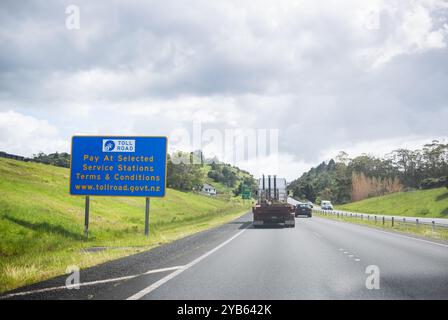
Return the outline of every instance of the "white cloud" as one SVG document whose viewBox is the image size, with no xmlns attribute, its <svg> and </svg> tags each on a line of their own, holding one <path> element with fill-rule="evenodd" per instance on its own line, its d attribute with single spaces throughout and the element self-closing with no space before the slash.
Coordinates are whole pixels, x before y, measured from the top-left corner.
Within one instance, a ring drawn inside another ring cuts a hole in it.
<svg viewBox="0 0 448 320">
<path fill-rule="evenodd" d="M 307 167 L 335 155 L 340 150 L 362 153 L 373 149 L 384 150 L 408 139 L 417 141 L 447 136 L 444 120 L 448 113 L 448 92 L 444 86 L 448 81 L 448 56 L 447 51 L 448 7 L 438 0 L 405 1 L 397 0 L 297 1 L 291 0 L 269 1 L 209 1 L 205 0 L 177 1 L 82 1 L 78 2 L 81 12 L 81 29 L 72 33 L 64 27 L 64 3 L 57 1 L 8 2 L 0 10 L 0 110 L 7 117 L 29 122 L 23 133 L 16 133 L 7 120 L 3 120 L 0 140 L 5 151 L 28 152 L 28 140 L 43 151 L 67 150 L 70 136 L 76 133 L 169 135 L 176 129 L 192 130 L 193 122 L 201 122 L 205 128 L 218 130 L 248 128 L 279 129 L 279 171 L 289 177 L 296 176 Z M 267 156 L 258 167 L 248 159 L 247 169 L 263 168 L 274 162 Z"/>
<path fill-rule="evenodd" d="M 375 11 L 378 16 L 378 23 L 377 28 L 372 28 L 373 32 L 380 32 L 382 27 L 385 31 L 385 39 L 381 41 L 373 47 L 361 49 L 361 56 L 365 58 L 370 64 L 370 68 L 374 69 L 388 63 L 393 59 L 401 55 L 406 55 L 424 52 L 428 50 L 446 48 L 446 39 L 447 33 L 446 24 L 435 26 L 434 19 L 431 15 L 433 10 L 443 8 L 443 2 L 432 1 L 428 2 L 422 1 L 409 2 L 405 5 L 396 3 L 383 5 L 382 11 L 380 7 Z M 393 20 L 393 26 L 388 29 L 384 20 Z M 384 21 L 382 26 L 381 20 Z"/>
<path fill-rule="evenodd" d="M 60 139 L 57 128 L 51 125 L 45 120 L 40 120 L 30 116 L 26 116 L 13 111 L 0 112 L 0 149 L 10 153 L 27 156 L 31 156 L 41 151 L 43 152 L 50 153 L 57 151 L 68 151 L 68 141 Z"/>
</svg>

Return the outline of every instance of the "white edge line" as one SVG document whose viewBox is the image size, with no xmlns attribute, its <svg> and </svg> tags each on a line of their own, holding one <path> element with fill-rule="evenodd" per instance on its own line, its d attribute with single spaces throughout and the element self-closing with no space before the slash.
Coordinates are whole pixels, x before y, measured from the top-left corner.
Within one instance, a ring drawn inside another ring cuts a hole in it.
<svg viewBox="0 0 448 320">
<path fill-rule="evenodd" d="M 348 222 L 341 221 L 330 219 L 320 218 L 326 221 L 330 221 L 342 223 L 359 226 L 364 227 L 370 230 L 385 234 L 399 237 L 403 238 L 412 239 L 418 241 L 436 245 L 448 248 L 448 245 L 418 238 L 404 235 L 388 231 L 381 230 L 371 227 L 367 225 L 359 224 Z"/>
<path fill-rule="evenodd" d="M 181 268 L 163 278 L 147 287 L 126 299 L 127 300 L 139 300 L 144 296 L 150 293 L 161 286 L 167 282 L 198 263 L 229 243 L 243 233 L 247 228 L 246 227 L 235 235 L 230 238 L 213 249 L 207 252 Z"/>
<path fill-rule="evenodd" d="M 21 292 L 14 293 L 2 296 L 0 296 L 0 300 L 9 298 L 17 296 L 23 296 L 38 293 L 68 289 L 68 290 L 76 288 L 77 286 L 81 287 L 107 283 L 120 281 L 135 278 L 144 275 L 152 274 L 181 269 L 184 266 L 173 266 L 175 267 L 162 268 L 160 269 L 150 270 L 144 273 L 135 275 L 127 276 L 116 278 L 80 283 L 78 285 L 62 286 L 53 287 Z"/>
</svg>

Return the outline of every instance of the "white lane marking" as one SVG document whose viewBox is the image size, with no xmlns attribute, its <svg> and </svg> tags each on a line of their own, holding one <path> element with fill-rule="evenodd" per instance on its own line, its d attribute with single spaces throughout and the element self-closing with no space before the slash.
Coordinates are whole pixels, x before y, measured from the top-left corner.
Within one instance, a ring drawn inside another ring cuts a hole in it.
<svg viewBox="0 0 448 320">
<path fill-rule="evenodd" d="M 448 248 L 448 244 L 444 244 L 431 241 L 417 238 L 413 237 L 385 231 L 376 229 L 377 228 L 372 228 L 365 225 L 363 225 L 347 222 L 333 220 L 329 219 L 321 218 L 321 220 L 324 220 L 331 223 L 332 222 L 340 223 L 345 224 L 349 224 L 351 225 L 363 227 L 372 231 L 374 231 L 385 234 L 398 237 L 409 239 L 426 243 L 440 246 Z"/>
<path fill-rule="evenodd" d="M 358 259 L 355 259 L 356 262 L 360 262 L 361 260 L 357 258 Z"/>
<path fill-rule="evenodd" d="M 339 251 L 344 251 L 346 249 L 340 248 Z"/>
<path fill-rule="evenodd" d="M 173 267 L 164 268 L 158 269 L 150 270 L 144 273 L 140 274 L 121 277 L 101 280 L 81 283 L 79 283 L 79 287 L 90 286 L 94 285 L 121 281 L 130 279 L 145 275 L 164 272 L 169 271 L 177 270 L 183 268 L 183 266 L 175 266 Z M 23 296 L 38 293 L 50 292 L 53 291 L 67 289 L 71 289 L 75 288 L 75 285 L 69 286 L 63 286 L 51 287 L 47 288 L 39 289 L 28 291 L 14 293 L 2 296 L 0 296 L 0 299 L 5 299 L 17 296 Z"/>
<path fill-rule="evenodd" d="M 354 255 L 350 255 L 347 257 L 352 258 L 354 257 Z"/>
<path fill-rule="evenodd" d="M 209 256 L 223 247 L 242 234 L 247 228 L 246 227 L 235 235 L 230 238 L 213 249 L 202 255 L 183 267 L 170 274 L 135 294 L 126 299 L 129 300 L 139 300 L 144 296 L 150 293 L 164 284 L 170 280 L 174 278 L 186 270 L 187 270 Z"/>
<path fill-rule="evenodd" d="M 348 254 L 348 251 L 345 251 L 342 253 L 347 254 Z"/>
<path fill-rule="evenodd" d="M 417 238 L 409 236 L 397 234 L 380 230 L 372 229 L 378 232 L 382 233 L 399 237 L 404 238 L 411 239 L 422 242 L 436 245 L 448 248 L 448 245 L 427 240 Z"/>
<path fill-rule="evenodd" d="M 144 273 L 144 275 L 146 275 L 150 274 L 163 272 L 177 270 L 182 268 L 185 266 L 176 266 L 172 267 L 162 268 L 160 269 L 150 270 Z M 139 276 L 138 274 L 137 276 Z"/>
</svg>

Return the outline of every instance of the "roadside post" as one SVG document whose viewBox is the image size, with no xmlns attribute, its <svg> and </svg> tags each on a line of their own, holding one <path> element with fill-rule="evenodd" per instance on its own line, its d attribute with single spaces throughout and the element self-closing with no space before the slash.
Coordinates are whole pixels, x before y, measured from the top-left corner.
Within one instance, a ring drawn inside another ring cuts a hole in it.
<svg viewBox="0 0 448 320">
<path fill-rule="evenodd" d="M 145 218 L 145 236 L 149 237 L 150 230 L 149 229 L 149 222 L 150 216 L 149 218 L 150 206 L 150 198 L 148 197 L 146 197 L 146 201 Z"/>
<path fill-rule="evenodd" d="M 86 239 L 88 239 L 88 235 L 89 217 L 90 200 L 89 196 L 86 196 L 85 201 L 85 214 L 84 231 L 84 235 Z"/>
<path fill-rule="evenodd" d="M 70 195 L 85 195 L 85 210 L 84 235 L 88 239 L 89 233 L 90 196 L 146 197 L 144 234 L 149 237 L 150 232 L 149 218 L 150 210 L 150 197 L 157 197 L 163 198 L 165 194 L 167 174 L 167 137 L 134 136 L 72 136 L 70 171 Z"/>
</svg>

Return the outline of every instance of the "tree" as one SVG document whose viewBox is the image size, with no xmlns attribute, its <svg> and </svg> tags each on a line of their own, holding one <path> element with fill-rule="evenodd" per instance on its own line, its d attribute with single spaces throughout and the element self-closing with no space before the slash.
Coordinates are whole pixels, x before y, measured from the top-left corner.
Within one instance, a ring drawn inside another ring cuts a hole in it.
<svg viewBox="0 0 448 320">
<path fill-rule="evenodd" d="M 36 155 L 32 156 L 34 161 L 47 164 L 62 167 L 69 168 L 70 164 L 70 155 L 67 153 L 57 153 L 59 152 L 48 154 L 48 155 L 42 152 L 41 152 Z"/>
<path fill-rule="evenodd" d="M 201 188 L 204 182 L 204 175 L 200 168 L 201 168 L 201 164 L 183 163 L 176 164 L 171 160 L 173 156 L 168 156 L 167 171 L 167 183 L 168 187 L 180 190 L 187 191 L 193 190 Z M 185 156 L 184 155 L 178 152 L 175 156 L 179 158 Z M 189 156 L 187 153 L 187 157 Z"/>
</svg>

